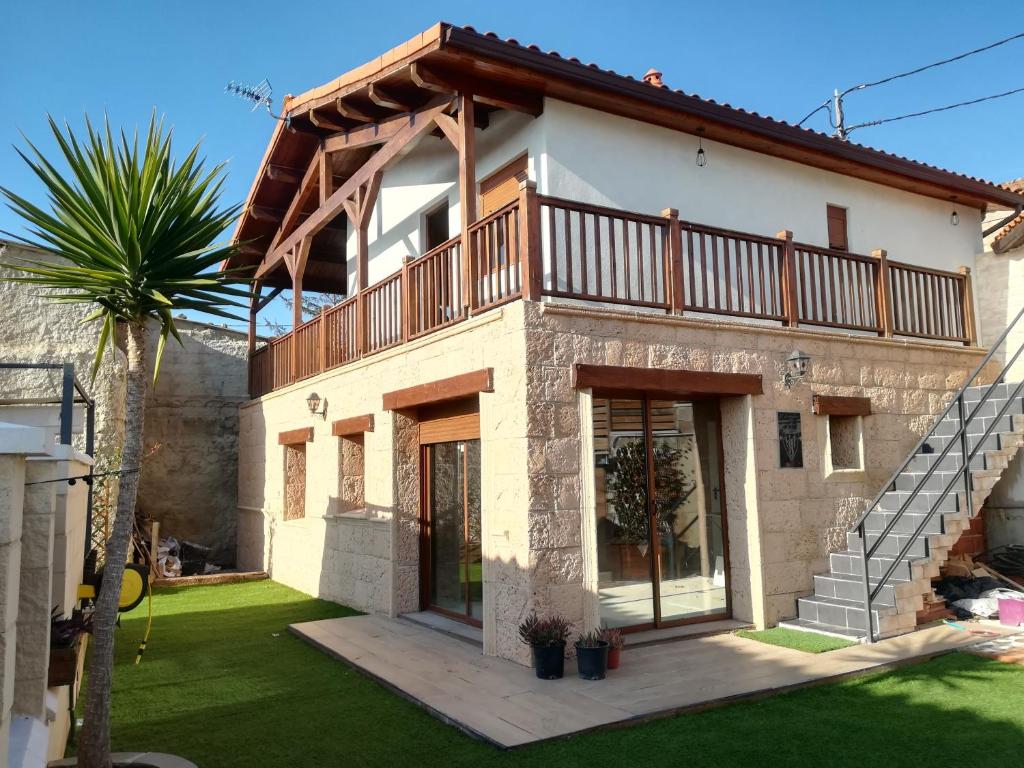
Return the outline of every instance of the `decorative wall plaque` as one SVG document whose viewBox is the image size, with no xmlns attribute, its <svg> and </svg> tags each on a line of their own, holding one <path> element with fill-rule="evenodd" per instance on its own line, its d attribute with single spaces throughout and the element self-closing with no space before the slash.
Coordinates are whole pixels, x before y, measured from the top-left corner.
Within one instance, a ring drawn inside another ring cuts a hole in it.
<svg viewBox="0 0 1024 768">
<path fill-rule="evenodd" d="M 800 412 L 778 412 L 779 468 L 803 468 L 801 417 Z"/>
</svg>

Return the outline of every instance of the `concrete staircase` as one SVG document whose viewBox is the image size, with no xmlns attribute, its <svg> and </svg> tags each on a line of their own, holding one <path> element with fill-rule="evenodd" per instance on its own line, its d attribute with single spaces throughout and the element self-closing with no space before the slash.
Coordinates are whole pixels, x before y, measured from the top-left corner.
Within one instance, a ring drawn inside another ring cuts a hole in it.
<svg viewBox="0 0 1024 768">
<path fill-rule="evenodd" d="M 971 463 L 973 497 L 968 504 L 964 488 L 957 407 L 937 424 L 932 434 L 866 518 L 865 528 L 869 546 L 875 544 L 885 527 L 919 484 L 924 485 L 868 563 L 869 580 L 873 590 L 934 503 L 940 502 L 936 512 L 872 603 L 872 623 L 876 639 L 903 633 L 915 629 L 917 611 L 923 608 L 925 596 L 933 596 L 931 584 L 961 533 L 966 530 L 1017 451 L 1024 445 L 1024 396 L 1017 395 L 1001 417 L 996 416 L 1009 399 L 1017 383 L 992 384 L 993 393 L 978 410 L 980 401 L 988 387 L 971 387 L 964 390 L 966 413 L 975 415 L 967 428 L 969 451 L 973 450 L 991 424 L 997 423 Z M 847 534 L 847 550 L 830 554 L 830 572 L 814 576 L 814 594 L 797 600 L 798 618 L 780 623 L 786 627 L 857 639 L 866 638 L 861 537 L 856 530 Z M 951 478 L 960 475 L 947 495 L 942 494 Z M 926 471 L 935 463 L 940 463 L 932 476 L 924 481 Z M 940 454 L 951 440 L 955 443 L 940 462 Z"/>
</svg>

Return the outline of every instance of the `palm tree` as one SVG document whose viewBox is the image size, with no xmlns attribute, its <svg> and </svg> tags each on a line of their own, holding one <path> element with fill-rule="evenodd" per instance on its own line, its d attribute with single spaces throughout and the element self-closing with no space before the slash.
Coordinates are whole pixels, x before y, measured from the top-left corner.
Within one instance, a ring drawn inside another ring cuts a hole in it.
<svg viewBox="0 0 1024 768">
<path fill-rule="evenodd" d="M 84 725 L 77 748 L 80 767 L 105 768 L 110 765 L 110 697 L 118 600 L 130 543 L 143 441 L 144 407 L 149 379 L 146 360 L 147 326 L 159 327 L 153 377 L 155 381 L 168 335 L 181 342 L 174 324 L 174 311 L 194 310 L 232 318 L 225 308 L 249 293 L 233 284 L 239 278 L 216 267 L 234 247 L 217 241 L 239 212 L 237 207 L 219 208 L 225 165 L 207 169 L 196 144 L 180 163 L 172 156 L 171 131 L 153 114 L 145 138 L 113 135 L 106 119 L 101 131 L 86 120 L 86 135 L 80 141 L 66 123 L 62 129 L 51 117 L 48 123 L 68 169 L 61 174 L 30 141 L 20 155 L 43 184 L 49 199 L 49 211 L 0 186 L 11 208 L 28 222 L 30 237 L 18 239 L 63 256 L 63 262 L 28 261 L 2 265 L 22 271 L 11 279 L 48 288 L 47 296 L 56 302 L 94 304 L 95 310 L 85 319 L 99 323 L 93 378 L 106 348 L 114 349 L 122 329 L 127 359 L 124 442 L 120 466 L 120 490 L 105 559 L 102 587 L 96 601 L 93 622 L 94 641 L 89 671 Z"/>
</svg>

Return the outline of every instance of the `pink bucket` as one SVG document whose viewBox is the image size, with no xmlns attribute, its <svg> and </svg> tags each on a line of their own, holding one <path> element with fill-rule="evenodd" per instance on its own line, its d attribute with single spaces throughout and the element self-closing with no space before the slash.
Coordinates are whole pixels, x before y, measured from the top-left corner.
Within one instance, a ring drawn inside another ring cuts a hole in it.
<svg viewBox="0 0 1024 768">
<path fill-rule="evenodd" d="M 998 598 L 998 608 L 1001 625 L 1015 627 L 1024 624 L 1024 600 L 1013 598 Z"/>
</svg>

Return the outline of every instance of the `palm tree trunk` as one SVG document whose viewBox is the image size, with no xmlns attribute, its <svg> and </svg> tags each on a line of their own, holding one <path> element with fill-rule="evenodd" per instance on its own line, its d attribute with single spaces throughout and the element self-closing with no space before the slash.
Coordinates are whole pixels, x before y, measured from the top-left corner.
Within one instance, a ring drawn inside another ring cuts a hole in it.
<svg viewBox="0 0 1024 768">
<path fill-rule="evenodd" d="M 145 352 L 145 321 L 135 321 L 127 325 L 127 376 L 125 401 L 125 436 L 122 454 L 119 493 L 111 534 L 106 547 L 102 586 L 96 602 L 93 624 L 93 643 L 87 681 L 85 718 L 77 750 L 79 768 L 108 768 L 110 764 L 110 705 L 114 655 L 115 631 L 122 580 L 132 535 L 143 443 L 144 414 L 148 380 Z"/>
</svg>

